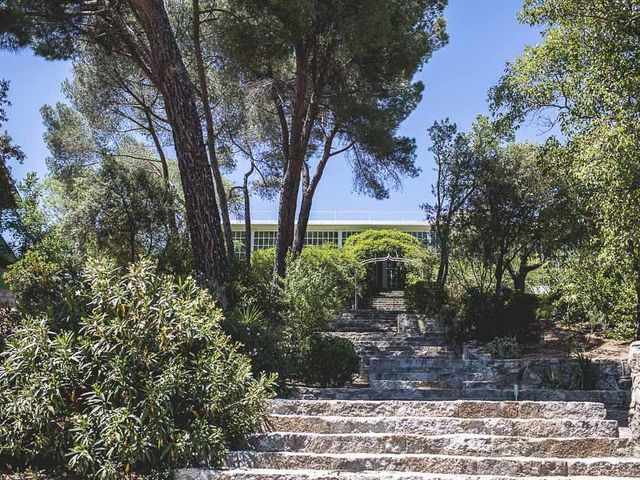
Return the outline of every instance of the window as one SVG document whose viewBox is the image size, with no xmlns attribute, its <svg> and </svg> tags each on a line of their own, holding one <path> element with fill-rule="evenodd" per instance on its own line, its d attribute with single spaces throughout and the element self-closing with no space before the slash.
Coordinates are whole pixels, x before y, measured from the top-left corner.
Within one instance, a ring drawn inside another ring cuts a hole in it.
<svg viewBox="0 0 640 480">
<path fill-rule="evenodd" d="M 338 244 L 338 231 L 307 231 L 305 238 L 305 245 L 314 245 L 318 246 L 325 243 L 329 243 Z"/>
<path fill-rule="evenodd" d="M 342 234 L 342 243 L 344 246 L 344 242 L 351 236 L 362 232 L 358 231 L 343 231 Z"/>
<path fill-rule="evenodd" d="M 245 231 L 233 231 L 233 242 L 236 256 L 240 259 L 244 259 L 246 256 Z"/>
<path fill-rule="evenodd" d="M 411 232 L 406 232 L 408 233 L 425 245 L 429 245 L 430 243 L 430 232 L 426 231 L 409 231 Z"/>
<path fill-rule="evenodd" d="M 253 250 L 256 250 L 274 247 L 276 242 L 276 231 L 254 231 L 254 243 Z"/>
</svg>

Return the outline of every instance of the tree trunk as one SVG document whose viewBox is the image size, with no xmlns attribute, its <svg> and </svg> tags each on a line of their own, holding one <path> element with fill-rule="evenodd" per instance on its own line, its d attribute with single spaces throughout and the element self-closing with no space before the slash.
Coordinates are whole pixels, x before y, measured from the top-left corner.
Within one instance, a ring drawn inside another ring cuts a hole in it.
<svg viewBox="0 0 640 480">
<path fill-rule="evenodd" d="M 495 275 L 495 295 L 497 299 L 499 297 L 502 289 L 502 284 L 504 273 L 504 256 L 500 255 L 496 262 Z"/>
<path fill-rule="evenodd" d="M 309 179 L 309 174 L 307 170 L 304 185 L 304 189 L 297 225 L 295 232 L 295 239 L 293 245 L 293 256 L 297 257 L 303 249 L 314 195 L 329 159 L 333 155 L 340 152 L 331 153 L 333 141 L 337 133 L 337 127 L 335 127 L 325 141 L 323 149 L 323 153 L 315 172 L 313 178 Z"/>
<path fill-rule="evenodd" d="M 436 220 L 436 233 L 438 237 L 439 256 L 440 258 L 436 282 L 441 289 L 445 287 L 448 275 L 450 252 L 449 253 L 450 245 L 450 235 L 448 226 L 442 224 L 440 220 Z"/>
<path fill-rule="evenodd" d="M 296 82 L 289 146 L 290 155 L 286 163 L 287 167 L 284 176 L 279 205 L 278 218 L 278 227 L 276 243 L 276 252 L 274 264 L 274 271 L 277 276 L 284 277 L 286 270 L 286 257 L 293 244 L 298 194 L 307 143 L 306 135 L 312 125 L 305 121 L 310 107 L 306 102 L 307 86 L 307 67 L 306 50 L 303 44 L 297 44 L 295 48 L 296 62 Z"/>
<path fill-rule="evenodd" d="M 143 108 L 148 125 L 148 132 L 150 133 L 161 163 L 163 180 L 168 193 L 170 189 L 170 177 L 168 164 L 165 153 L 155 128 L 151 114 L 148 108 Z M 167 205 L 166 211 L 168 227 L 171 235 L 169 240 L 170 242 L 177 240 L 179 235 L 176 218 L 176 214 L 172 205 Z"/>
<path fill-rule="evenodd" d="M 251 263 L 251 240 L 252 234 L 251 221 L 250 198 L 248 184 L 249 179 L 255 169 L 255 165 L 252 163 L 249 171 L 244 176 L 243 186 L 244 206 L 245 235 L 245 262 L 247 267 L 250 267 Z"/>
<path fill-rule="evenodd" d="M 198 114 L 194 89 L 183 61 L 162 0 L 130 0 L 130 4 L 144 31 L 148 42 L 148 61 L 155 85 L 162 94 L 169 122 L 171 126 L 185 200 L 186 214 L 194 257 L 197 267 L 210 287 L 216 289 L 223 289 L 229 278 L 229 273 L 218 209 L 211 171 L 209 167 Z M 220 299 L 226 307 L 226 292 L 221 291 Z"/>
<path fill-rule="evenodd" d="M 235 259 L 233 239 L 229 211 L 223 179 L 217 157 L 215 146 L 215 136 L 212 113 L 209 101 L 208 85 L 202 57 L 202 52 L 200 40 L 200 15 L 199 0 L 193 0 L 194 16 L 193 23 L 194 43 L 196 66 L 200 87 L 200 96 L 205 118 L 207 137 L 207 146 L 211 168 L 218 200 L 220 204 L 220 211 L 225 239 L 227 255 L 231 264 Z"/>
<path fill-rule="evenodd" d="M 440 253 L 440 259 L 436 283 L 441 288 L 445 287 L 448 275 L 449 261 L 449 256 L 448 245 L 441 244 Z"/>
</svg>

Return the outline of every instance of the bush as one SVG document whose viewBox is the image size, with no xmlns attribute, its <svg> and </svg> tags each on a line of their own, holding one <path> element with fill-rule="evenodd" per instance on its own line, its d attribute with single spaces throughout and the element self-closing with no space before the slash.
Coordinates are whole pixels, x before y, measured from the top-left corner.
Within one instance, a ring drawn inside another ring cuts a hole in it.
<svg viewBox="0 0 640 480">
<path fill-rule="evenodd" d="M 61 470 L 82 477 L 120 478 L 131 471 L 144 472 L 186 466 L 219 465 L 228 446 L 235 443 L 262 418 L 270 392 L 270 379 L 253 379 L 249 361 L 220 329 L 222 317 L 211 296 L 191 279 L 180 281 L 155 273 L 155 265 L 145 260 L 121 271 L 108 262 L 95 261 L 86 268 L 79 297 L 86 303 L 86 311 L 75 328 L 55 328 L 62 323 L 49 315 L 27 316 L 10 337 L 0 365 L 0 461 L 7 465 Z"/>
<path fill-rule="evenodd" d="M 512 337 L 496 337 L 485 345 L 486 350 L 495 358 L 502 359 L 509 359 L 516 358 L 518 350 L 518 344 L 515 337 L 511 336 Z"/>
<path fill-rule="evenodd" d="M 278 318 L 270 319 L 266 318 L 260 308 L 251 302 L 235 309 L 223 322 L 224 330 L 235 340 L 241 343 L 240 350 L 252 359 L 252 369 L 255 374 L 268 373 L 277 373 L 279 382 L 283 383 L 291 376 L 293 369 L 287 345 L 283 333 L 283 326 Z"/>
<path fill-rule="evenodd" d="M 595 329 L 601 329 L 609 337 L 621 340 L 632 340 L 635 335 L 636 296 L 633 281 L 628 273 L 632 270 L 628 258 L 619 258 L 611 259 L 604 255 L 597 255 L 587 251 L 574 255 L 553 271 L 552 289 L 549 295 L 551 305 L 547 310 L 547 316 L 568 325 L 588 323 Z"/>
<path fill-rule="evenodd" d="M 355 288 L 354 277 L 359 271 L 359 266 L 352 255 L 347 251 L 332 247 L 306 247 L 299 258 L 288 261 L 287 274 L 284 280 L 282 294 L 286 306 L 283 314 L 287 330 L 293 341 L 310 335 L 314 333 L 328 329 L 331 321 L 342 311 L 351 299 Z"/>
<path fill-rule="evenodd" d="M 323 370 L 328 376 L 325 381 L 332 383 L 344 383 L 341 371 L 348 372 L 349 362 L 353 362 L 353 356 L 343 359 L 332 359 L 337 369 L 332 370 L 318 363 L 318 358 L 329 358 L 333 355 L 351 351 L 340 341 L 317 340 L 318 333 L 330 329 L 330 323 L 351 300 L 355 287 L 354 278 L 361 275 L 362 269 L 351 253 L 333 246 L 312 247 L 307 245 L 297 259 L 288 258 L 287 276 L 273 284 L 273 267 L 274 249 L 260 250 L 253 253 L 251 268 L 242 270 L 234 287 L 237 307 L 224 323 L 225 331 L 242 344 L 241 350 L 253 359 L 254 372 L 277 373 L 281 385 L 288 381 L 320 383 L 310 372 L 315 369 Z M 315 362 L 312 367 L 307 367 L 306 361 Z M 329 349 L 325 354 L 320 350 L 325 347 Z"/>
<path fill-rule="evenodd" d="M 20 260 L 10 266 L 4 275 L 7 286 L 16 294 L 18 310 L 23 314 L 36 316 L 42 314 L 46 314 L 53 320 L 64 322 L 72 321 L 80 315 L 76 292 L 80 287 L 80 281 L 81 261 L 67 238 L 60 232 L 54 229 L 39 243 L 31 247 Z"/>
<path fill-rule="evenodd" d="M 449 298 L 445 289 L 441 287 L 435 282 L 431 281 L 419 280 L 408 284 L 405 288 L 405 299 L 407 307 L 410 311 L 430 315 L 438 315 L 444 306 L 449 302 Z"/>
<path fill-rule="evenodd" d="M 360 370 L 360 360 L 351 341 L 338 337 L 324 336 L 317 333 L 306 338 L 301 349 L 300 356 L 302 379 L 306 384 L 317 385 L 324 387 L 340 387 L 351 381 Z"/>
<path fill-rule="evenodd" d="M 505 290 L 498 296 L 472 287 L 467 290 L 463 296 L 455 313 L 449 312 L 450 317 L 453 318 L 449 329 L 453 340 L 459 343 L 472 339 L 483 341 L 488 341 L 496 337 L 513 336 L 522 342 L 534 339 L 537 334 L 537 300 L 535 295 L 516 293 Z"/>
<path fill-rule="evenodd" d="M 424 246 L 421 242 L 408 233 L 395 230 L 368 230 L 348 237 L 343 248 L 352 255 L 358 261 L 374 258 L 380 258 L 388 255 L 411 259 L 412 263 L 399 265 L 407 283 L 423 279 L 430 279 L 433 275 L 433 271 L 437 261 L 436 256 L 432 248 Z M 367 288 L 364 293 L 366 296 L 372 293 L 372 288 L 375 283 L 375 264 L 368 266 L 366 270 L 367 276 Z"/>
</svg>

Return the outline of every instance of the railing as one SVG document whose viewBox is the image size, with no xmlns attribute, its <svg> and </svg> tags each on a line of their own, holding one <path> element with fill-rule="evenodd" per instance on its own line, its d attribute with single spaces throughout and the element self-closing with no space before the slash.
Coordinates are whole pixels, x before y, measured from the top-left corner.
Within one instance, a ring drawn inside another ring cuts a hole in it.
<svg viewBox="0 0 640 480">
<path fill-rule="evenodd" d="M 318 210 L 311 212 L 310 220 L 323 221 L 399 221 L 403 222 L 408 221 L 424 221 L 425 217 L 424 212 L 418 211 L 326 211 Z M 252 221 L 277 220 L 277 211 L 254 211 L 252 214 Z"/>
</svg>

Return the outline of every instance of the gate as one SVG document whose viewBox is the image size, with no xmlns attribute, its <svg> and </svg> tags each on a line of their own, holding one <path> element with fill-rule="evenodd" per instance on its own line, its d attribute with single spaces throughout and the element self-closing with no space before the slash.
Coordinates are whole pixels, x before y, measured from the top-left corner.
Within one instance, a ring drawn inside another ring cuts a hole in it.
<svg viewBox="0 0 640 480">
<path fill-rule="evenodd" d="M 416 260 L 402 257 L 388 255 L 385 257 L 377 257 L 364 260 L 359 263 L 362 265 L 366 265 L 375 264 L 383 262 L 387 263 L 390 262 L 395 264 L 399 263 L 416 265 L 420 267 L 420 273 L 421 279 L 424 279 L 424 271 L 420 262 Z M 384 281 L 387 281 L 389 286 L 397 285 L 399 280 L 399 273 L 396 267 L 395 269 L 388 269 L 384 271 L 383 275 L 388 276 Z M 358 298 L 360 295 L 357 274 L 357 270 L 354 270 L 354 301 L 353 308 L 358 309 Z"/>
</svg>

